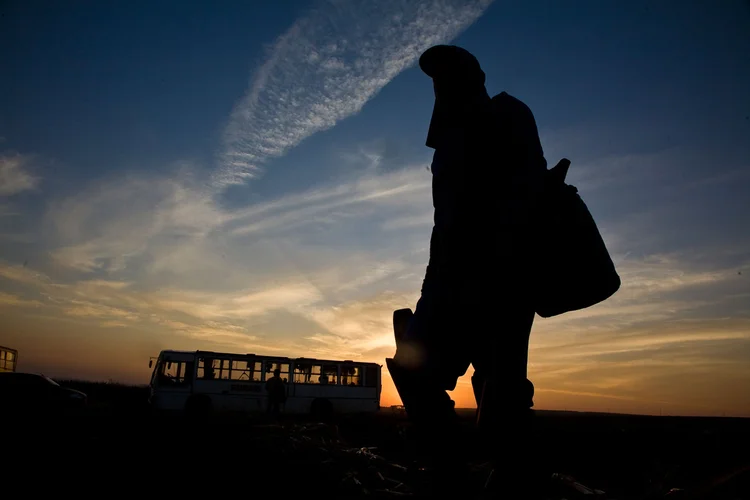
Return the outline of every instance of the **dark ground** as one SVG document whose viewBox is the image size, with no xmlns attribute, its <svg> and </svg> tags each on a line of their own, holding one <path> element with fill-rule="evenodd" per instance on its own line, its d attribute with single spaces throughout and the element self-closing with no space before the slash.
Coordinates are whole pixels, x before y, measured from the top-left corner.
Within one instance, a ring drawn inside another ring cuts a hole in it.
<svg viewBox="0 0 750 500">
<path fill-rule="evenodd" d="M 201 496 L 296 498 L 381 498 L 412 497 L 426 473 L 411 469 L 403 433 L 407 426 L 404 414 L 384 408 L 378 415 L 340 417 L 323 424 L 302 418 L 289 418 L 274 422 L 267 419 L 228 415 L 196 422 L 179 415 L 154 415 L 146 407 L 147 389 L 107 384 L 69 382 L 61 384 L 88 393 L 90 406 L 80 414 L 62 417 L 35 415 L 21 420 L 5 418 L 0 474 L 10 486 L 3 491 L 31 498 L 33 493 L 84 496 L 123 496 L 159 494 Z M 610 499 L 662 498 L 672 487 L 696 493 L 704 486 L 714 484 L 704 495 L 690 498 L 750 499 L 750 419 L 634 416 L 539 411 L 537 420 L 540 439 L 537 448 L 551 470 L 571 476 L 587 486 L 605 491 Z M 471 498 L 471 491 L 480 489 L 488 473 L 471 427 L 472 411 L 466 411 L 466 440 L 474 474 L 463 498 Z M 739 470 L 739 474 L 719 486 L 721 478 Z M 508 493 L 519 491 L 520 485 L 508 485 Z"/>
</svg>

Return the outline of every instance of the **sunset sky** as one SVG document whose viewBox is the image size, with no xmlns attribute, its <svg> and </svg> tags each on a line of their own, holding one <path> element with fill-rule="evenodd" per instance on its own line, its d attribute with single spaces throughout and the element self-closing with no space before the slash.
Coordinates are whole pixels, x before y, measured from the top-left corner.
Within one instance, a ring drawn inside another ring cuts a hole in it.
<svg viewBox="0 0 750 500">
<path fill-rule="evenodd" d="M 200 2 L 42 2 L 18 0 L 0 6 L 0 344 L 19 349 L 19 370 L 63 377 L 147 383 L 149 358 L 163 349 L 204 349 L 383 362 L 395 349 L 391 324 L 392 310 L 415 305 L 426 263 L 432 220 L 430 151 L 424 144 L 433 101 L 432 82 L 415 65 L 421 51 L 437 43 L 459 44 L 478 56 L 491 96 L 504 90 L 527 103 L 535 115 L 549 166 L 565 156 L 572 161 L 568 182 L 576 186 L 598 222 L 624 283 L 614 297 L 590 309 L 534 322 L 528 372 L 537 389 L 536 408 L 677 414 L 750 416 L 750 16 L 750 4 L 741 0 L 723 2 L 411 0 Z M 452 395 L 459 406 L 473 406 L 468 372 Z M 383 405 L 399 403 L 385 366 Z"/>
</svg>

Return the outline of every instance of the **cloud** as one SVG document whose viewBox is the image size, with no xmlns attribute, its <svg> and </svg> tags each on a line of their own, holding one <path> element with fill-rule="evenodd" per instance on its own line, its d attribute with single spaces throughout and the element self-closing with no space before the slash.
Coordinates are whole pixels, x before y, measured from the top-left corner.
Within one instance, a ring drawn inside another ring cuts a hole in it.
<svg viewBox="0 0 750 500">
<path fill-rule="evenodd" d="M 296 311 L 318 301 L 317 290 L 303 284 L 277 284 L 275 288 L 266 282 L 256 290 L 227 291 L 221 294 L 163 288 L 143 290 L 121 281 L 85 280 L 69 283 L 57 283 L 47 280 L 33 280 L 4 263 L 0 268 L 0 274 L 14 278 L 16 284 L 33 285 L 30 289 L 45 300 L 26 300 L 15 294 L 0 292 L 0 305 L 35 307 L 39 313 L 53 317 L 71 318 L 100 328 L 137 327 L 152 331 L 162 331 L 196 340 L 246 349 L 259 337 L 250 334 L 242 324 L 278 310 Z M 263 346 L 273 350 L 278 348 L 269 343 Z M 15 310 L 19 314 L 23 311 Z"/>
<path fill-rule="evenodd" d="M 732 267 L 709 267 L 696 263 L 690 251 L 686 250 L 680 253 L 660 254 L 615 261 L 622 280 L 621 288 L 609 299 L 592 307 L 537 322 L 538 328 L 543 329 L 548 347 L 556 344 L 550 341 L 559 335 L 564 338 L 575 332 L 575 343 L 580 345 L 585 335 L 600 335 L 602 341 L 608 343 L 617 342 L 625 337 L 624 332 L 613 338 L 611 331 L 617 331 L 642 334 L 653 336 L 652 329 L 656 323 L 662 328 L 674 321 L 684 321 L 700 319 L 719 320 L 726 317 L 742 317 L 750 314 L 750 308 L 741 301 L 734 301 L 735 297 L 750 292 L 750 282 Z"/>
<path fill-rule="evenodd" d="M 214 331 L 204 325 L 212 321 L 228 325 L 258 328 L 239 335 L 263 338 L 263 322 L 282 312 L 310 320 L 299 333 L 302 344 L 287 343 L 288 348 L 314 348 L 321 352 L 349 354 L 391 346 L 391 310 L 414 305 L 426 262 L 430 225 L 430 174 L 417 164 L 389 170 L 367 169 L 347 178 L 236 209 L 222 208 L 188 179 L 180 177 L 131 177 L 95 184 L 70 197 L 52 203 L 44 228 L 53 257 L 68 269 L 106 278 L 81 279 L 73 285 L 50 285 L 43 289 L 52 302 L 63 308 L 66 316 L 119 322 L 152 321 L 154 316 L 183 323 L 180 334 L 198 338 L 198 331 Z M 546 341 L 536 349 L 574 345 L 588 351 L 643 348 L 633 337 L 680 318 L 708 318 L 719 306 L 727 316 L 741 312 L 733 296 L 743 296 L 742 279 L 733 268 L 703 265 L 706 259 L 689 252 L 626 256 L 618 254 L 618 245 L 612 245 L 624 286 L 613 298 L 595 307 L 538 323 L 534 330 L 542 332 Z M 20 266 L 0 266 L 0 275 L 25 284 L 51 283 L 47 276 Z M 381 299 L 379 294 L 394 294 L 391 299 Z M 163 323 L 170 331 L 176 324 Z"/>
<path fill-rule="evenodd" d="M 130 262 L 146 253 L 160 248 L 167 252 L 180 247 L 183 243 L 197 241 L 205 237 L 220 224 L 225 216 L 203 190 L 187 176 L 152 176 L 117 178 L 98 182 L 72 196 L 52 203 L 44 224 L 51 234 L 52 256 L 62 265 L 88 272 L 102 270 L 113 272 L 124 270 Z"/>
<path fill-rule="evenodd" d="M 138 315 L 130 311 L 121 308 L 104 305 L 94 302 L 75 300 L 71 300 L 68 307 L 64 311 L 64 313 L 71 316 L 86 317 L 109 318 L 116 318 L 133 321 L 139 319 Z"/>
<path fill-rule="evenodd" d="M 81 324 L 103 336 L 145 331 L 168 348 L 196 348 L 379 361 L 393 353 L 392 310 L 415 305 L 427 259 L 431 217 L 430 175 L 419 162 L 379 168 L 375 155 L 367 161 L 376 167 L 359 169 L 324 184 L 237 208 L 223 207 L 188 175 L 130 175 L 94 183 L 69 196 L 52 200 L 42 223 L 28 223 L 54 260 L 32 259 L 37 269 L 0 262 L 1 303 L 29 306 L 8 308 L 14 315 Z M 750 261 L 742 245 L 727 246 L 725 241 L 654 252 L 647 237 L 663 238 L 647 217 L 612 221 L 605 217 L 602 223 L 624 285 L 614 297 L 594 307 L 536 323 L 532 337 L 530 373 L 540 391 L 541 402 L 573 398 L 601 398 L 641 405 L 680 401 L 666 393 L 666 382 L 682 371 L 697 385 L 699 373 L 721 382 L 730 380 L 750 353 L 747 346 Z M 699 399 L 687 394 L 679 396 L 696 408 L 713 398 L 707 388 Z M 463 381 L 455 397 L 467 405 L 471 395 Z"/>
<path fill-rule="evenodd" d="M 139 177 L 130 176 L 97 182 L 68 197 L 51 201 L 39 235 L 56 265 L 90 275 L 104 273 L 110 280 L 114 278 L 147 286 L 160 280 L 168 279 L 178 287 L 194 288 L 214 284 L 219 288 L 243 289 L 248 281 L 273 274 L 278 278 L 305 267 L 308 262 L 319 260 L 318 266 L 331 267 L 363 253 L 403 252 L 403 246 L 414 239 L 414 234 L 372 250 L 364 237 L 353 248 L 350 243 L 344 256 L 336 247 L 336 241 L 344 241 L 370 225 L 373 237 L 384 220 L 406 217 L 430 205 L 430 175 L 419 165 L 407 165 L 384 172 L 368 170 L 346 179 L 235 209 L 223 208 L 189 177 L 148 175 Z M 305 252 L 292 260 L 284 255 L 301 245 L 316 248 L 316 252 Z M 313 243 L 323 235 L 329 236 L 327 245 Z M 382 259 L 391 261 L 398 256 L 382 255 Z"/>
<path fill-rule="evenodd" d="M 648 408 L 652 413 L 664 405 L 690 412 L 702 412 L 737 406 L 728 398 L 708 404 L 712 397 L 708 389 L 698 397 L 682 388 L 681 383 L 688 380 L 701 385 L 700 377 L 712 380 L 714 384 L 722 385 L 742 374 L 750 352 L 750 310 L 746 302 L 733 297 L 750 291 L 749 283 L 735 272 L 715 266 L 700 265 L 688 250 L 678 254 L 655 255 L 644 258 L 633 258 L 620 263 L 624 286 L 612 298 L 588 309 L 537 322 L 532 333 L 529 371 L 537 386 L 552 393 L 589 394 L 593 396 L 630 398 L 635 402 L 629 408 Z M 670 389 L 665 389 L 669 379 Z"/>
<path fill-rule="evenodd" d="M 384 221 L 381 225 L 381 229 L 385 230 L 404 229 L 419 227 L 432 227 L 434 223 L 434 215 L 432 210 L 430 210 L 418 215 L 409 215 Z"/>
<path fill-rule="evenodd" d="M 30 311 L 75 319 L 103 329 L 136 328 L 170 340 L 170 346 L 378 361 L 394 352 L 391 318 L 393 310 L 415 305 L 424 266 L 412 257 L 426 258 L 426 252 L 387 244 L 367 250 L 367 241 L 352 240 L 342 249 L 329 242 L 308 243 L 306 233 L 282 236 L 269 229 L 257 232 L 262 244 L 246 245 L 247 235 L 231 235 L 229 228 L 246 223 L 248 214 L 295 211 L 313 199 L 312 207 L 342 198 L 386 200 L 374 205 L 383 216 L 398 218 L 423 210 L 421 201 L 390 209 L 391 199 L 367 196 L 381 191 L 404 172 L 390 172 L 376 182 L 357 181 L 294 194 L 239 211 L 220 211 L 208 238 L 194 235 L 181 242 L 196 251 L 192 259 L 181 264 L 182 275 L 165 282 L 161 271 L 148 271 L 137 255 L 126 270 L 109 270 L 110 277 L 61 282 L 23 266 L 0 265 L 0 275 L 9 282 L 41 291 L 40 305 Z M 693 378 L 700 372 L 719 381 L 729 380 L 750 352 L 750 312 L 742 298 L 750 292 L 746 277 L 685 250 L 680 253 L 616 257 L 624 287 L 612 298 L 590 309 L 536 322 L 532 338 L 530 374 L 540 391 L 540 401 L 569 401 L 573 398 L 601 398 L 632 403 L 617 408 L 657 408 L 687 400 L 693 412 L 712 397 L 709 390 L 697 399 L 689 394 L 669 396 L 664 383 L 680 371 Z M 202 269 L 187 264 L 208 259 L 217 249 L 210 244 L 225 235 L 227 258 L 214 259 L 208 280 Z M 372 224 L 375 240 L 394 232 Z M 144 255 L 158 257 L 160 249 L 147 245 Z M 352 185 L 370 186 L 357 196 L 351 195 Z M 366 213 L 354 217 L 355 227 L 371 216 Z M 455 395 L 468 405 L 470 393 Z M 142 280 L 128 275 L 127 271 L 141 272 Z M 86 237 L 86 227 L 71 229 Z M 136 215 L 131 221 L 140 224 L 145 220 Z M 715 404 L 731 407 L 724 399 Z"/>
<path fill-rule="evenodd" d="M 37 284 L 48 283 L 50 282 L 50 278 L 44 274 L 22 265 L 12 265 L 6 262 L 0 261 L 0 278 L 4 278 L 18 283 L 27 284 Z"/>
<path fill-rule="evenodd" d="M 190 338 L 204 343 L 208 342 L 237 348 L 246 349 L 255 347 L 259 347 L 267 351 L 275 351 L 277 348 L 256 343 L 258 337 L 248 333 L 246 329 L 240 326 L 229 323 L 217 321 L 210 321 L 194 324 L 157 317 L 152 320 L 159 325 L 165 327 L 181 336 Z"/>
<path fill-rule="evenodd" d="M 321 297 L 318 289 L 303 281 L 277 284 L 263 283 L 254 290 L 241 290 L 222 293 L 193 291 L 176 289 L 152 291 L 146 294 L 147 300 L 162 311 L 174 311 L 203 320 L 224 319 L 246 319 L 267 314 L 276 310 L 282 309 L 294 311 L 319 301 Z"/>
<path fill-rule="evenodd" d="M 357 358 L 365 351 L 386 347 L 392 341 L 389 322 L 392 309 L 413 302 L 414 298 L 371 298 L 383 283 L 413 292 L 417 289 L 420 275 L 409 272 L 411 252 L 400 244 L 371 250 L 366 242 L 339 249 L 329 244 L 305 246 L 304 241 L 318 231 L 296 232 L 293 241 L 277 232 L 309 212 L 324 212 L 320 207 L 340 206 L 350 212 L 354 206 L 371 205 L 374 212 L 355 215 L 355 227 L 361 227 L 361 217 L 399 216 L 429 202 L 429 175 L 419 168 L 407 168 L 384 173 L 368 172 L 347 182 L 296 193 L 234 211 L 220 209 L 199 196 L 176 197 L 173 193 L 186 191 L 177 182 L 153 178 L 97 183 L 71 197 L 52 203 L 45 225 L 54 264 L 63 264 L 63 282 L 23 266 L 0 265 L 0 276 L 39 292 L 50 315 L 58 314 L 104 328 L 159 328 L 185 338 L 244 349 L 256 346 L 258 351 L 285 349 L 303 354 L 308 352 Z M 269 328 L 283 312 L 307 320 L 284 342 L 267 332 L 279 331 L 278 327 Z M 261 237 L 257 244 L 247 244 L 248 232 L 231 232 L 260 216 L 286 215 L 286 222 L 269 224 L 253 233 Z M 184 231 L 175 246 L 165 245 L 164 235 L 176 233 L 175 227 L 202 228 Z M 207 217 L 190 205 L 197 203 L 213 215 Z M 69 281 L 69 270 L 77 271 L 83 279 Z M 130 200 L 129 210 L 119 209 L 123 200 Z M 173 271 L 168 287 L 163 272 Z M 111 264 L 128 253 L 119 266 Z M 399 196 L 405 189 L 412 197 Z M 218 259 L 219 250 L 227 253 Z M 278 259 L 286 251 L 286 260 Z"/>
<path fill-rule="evenodd" d="M 0 220 L 11 232 L 0 235 L 4 242 L 34 241 L 43 255 L 29 255 L 34 268 L 0 262 L 0 302 L 4 319 L 31 318 L 25 342 L 53 351 L 51 342 L 87 334 L 99 350 L 131 345 L 138 334 L 165 348 L 207 348 L 380 361 L 393 352 L 392 310 L 415 305 L 426 261 L 432 216 L 429 173 L 424 162 L 404 163 L 393 139 L 375 137 L 341 154 L 348 176 L 308 189 L 230 209 L 215 200 L 224 187 L 245 182 L 313 134 L 327 130 L 359 111 L 431 44 L 449 42 L 481 16 L 491 0 L 374 1 L 322 2 L 273 43 L 225 126 L 218 167 L 208 189 L 184 168 L 107 178 L 79 188 L 76 193 L 51 199 L 42 222 L 12 198 L 0 199 Z M 723 189 L 748 186 L 748 168 L 720 151 L 697 151 L 700 146 L 660 148 L 642 137 L 662 134 L 665 123 L 646 123 L 648 134 L 626 134 L 621 122 L 542 133 L 549 163 L 565 155 L 574 162 L 569 176 L 593 211 L 615 256 L 624 286 L 614 297 L 590 309 L 537 322 L 532 336 L 531 372 L 540 393 L 638 402 L 683 400 L 697 407 L 728 393 L 740 401 L 748 387 L 746 366 L 750 353 L 749 264 L 744 226 L 746 198 L 724 194 Z M 0 156 L 0 197 L 37 189 L 39 181 L 30 155 Z M 111 370 L 111 356 L 91 355 L 89 359 L 104 359 L 102 373 Z M 17 263 L 26 259 L 26 249 L 11 258 L 11 248 L 4 257 Z M 45 336 L 35 333 L 46 320 L 50 326 Z M 65 337 L 59 324 L 71 328 Z"/>
<path fill-rule="evenodd" d="M 332 127 L 341 120 L 360 111 L 367 101 L 403 70 L 411 66 L 422 52 L 431 45 L 448 42 L 459 34 L 481 16 L 492 0 L 432 0 L 421 2 L 394 0 L 376 2 L 358 1 L 345 3 L 332 1 L 324 2 L 297 21 L 273 45 L 266 60 L 255 73 L 250 89 L 234 109 L 224 135 L 224 148 L 221 154 L 221 167 L 213 181 L 218 188 L 241 183 L 257 174 L 267 160 L 280 156 L 312 134 Z"/>
<path fill-rule="evenodd" d="M 741 409 L 749 380 L 746 368 L 747 358 L 750 353 L 750 337 L 739 332 L 748 328 L 748 321 L 732 323 L 735 331 L 710 332 L 718 327 L 715 322 L 704 322 L 700 327 L 708 330 L 687 335 L 676 332 L 652 332 L 653 342 L 643 342 L 640 346 L 630 345 L 610 346 L 598 352 L 587 349 L 559 349 L 542 362 L 534 362 L 529 371 L 538 388 L 549 391 L 567 391 L 595 393 L 599 396 L 629 398 L 638 403 L 641 412 L 650 405 L 652 411 L 664 405 L 697 413 L 731 411 L 745 414 L 750 408 Z M 532 353 L 532 359 L 540 357 Z"/>
<path fill-rule="evenodd" d="M 39 178 L 31 174 L 28 169 L 31 158 L 27 156 L 17 154 L 15 155 L 4 155 L 0 156 L 0 196 L 10 196 L 18 193 L 36 188 L 39 182 Z"/>
<path fill-rule="evenodd" d="M 43 305 L 42 303 L 36 300 L 28 300 L 13 294 L 7 293 L 0 291 L 0 307 L 6 306 L 19 307 L 39 307 Z"/>
<path fill-rule="evenodd" d="M 127 328 L 131 326 L 133 326 L 128 324 L 128 323 L 116 321 L 104 321 L 100 323 L 99 322 L 99 326 L 105 328 Z"/>
<path fill-rule="evenodd" d="M 273 229 L 290 229 L 315 220 L 321 216 L 345 217 L 353 207 L 371 204 L 383 210 L 404 209 L 411 210 L 419 205 L 430 206 L 430 178 L 421 168 L 408 166 L 383 175 L 373 174 L 365 175 L 350 182 L 308 192 L 299 193 L 265 204 L 261 204 L 236 213 L 232 216 L 231 233 L 238 235 Z"/>
<path fill-rule="evenodd" d="M 309 317 L 328 330 L 331 335 L 327 340 L 318 337 L 318 341 L 337 344 L 354 342 L 359 349 L 367 350 L 393 344 L 392 317 L 393 311 L 409 305 L 415 300 L 414 293 L 396 293 L 384 291 L 357 301 L 345 301 L 328 307 L 312 309 L 308 312 Z"/>
</svg>

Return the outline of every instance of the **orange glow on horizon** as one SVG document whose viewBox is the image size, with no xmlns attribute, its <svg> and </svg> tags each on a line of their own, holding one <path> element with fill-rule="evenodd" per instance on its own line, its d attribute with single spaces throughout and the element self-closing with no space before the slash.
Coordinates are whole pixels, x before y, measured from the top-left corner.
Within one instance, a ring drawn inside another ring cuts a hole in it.
<svg viewBox="0 0 750 500">
<path fill-rule="evenodd" d="M 308 330 L 285 340 L 281 335 L 295 323 L 265 330 L 265 337 L 246 329 L 209 319 L 192 323 L 160 303 L 128 290 L 128 283 L 88 282 L 59 286 L 43 283 L 42 291 L 56 300 L 44 304 L 42 294 L 28 298 L 8 293 L 1 297 L 5 302 L 1 344 L 18 350 L 18 370 L 40 372 L 53 377 L 144 384 L 151 378 L 147 360 L 163 349 L 206 350 L 369 361 L 382 364 L 382 405 L 386 407 L 401 403 L 385 364 L 385 358 L 394 354 L 391 315 L 395 305 L 409 303 L 410 297 L 383 295 L 325 309 L 311 309 Z M 637 297 L 643 293 L 637 280 L 631 279 L 621 294 L 605 304 L 556 319 L 536 321 L 531 337 L 529 375 L 536 388 L 535 409 L 547 409 L 665 415 L 750 416 L 750 400 L 745 397 L 750 381 L 741 346 L 748 345 L 750 326 L 745 319 L 664 321 L 666 307 L 679 308 L 679 304 L 655 304 Z M 459 408 L 475 408 L 469 369 L 450 394 Z M 21 267 L 0 269 L 1 273 L 18 281 L 31 279 Z M 716 276 L 680 276 L 688 284 L 717 281 Z M 286 291 L 281 288 L 271 295 L 251 300 L 285 300 Z M 676 286 L 674 281 L 659 282 L 657 292 Z M 292 301 L 308 291 L 293 287 Z M 129 312 L 123 306 L 134 304 L 145 312 Z M 204 301 L 206 297 L 185 295 L 184 300 Z M 331 334 L 326 334 L 320 325 L 331 325 Z M 158 314 L 145 314 L 156 304 Z M 204 306 L 213 315 L 213 304 Z M 260 323 L 256 331 L 263 332 L 264 324 Z M 645 326 L 632 320 L 649 321 Z"/>
</svg>

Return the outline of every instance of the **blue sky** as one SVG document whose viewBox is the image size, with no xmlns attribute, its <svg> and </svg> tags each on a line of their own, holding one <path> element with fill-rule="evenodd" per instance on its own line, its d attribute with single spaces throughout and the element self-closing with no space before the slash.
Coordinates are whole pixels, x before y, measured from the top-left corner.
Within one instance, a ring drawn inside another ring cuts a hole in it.
<svg viewBox="0 0 750 500">
<path fill-rule="evenodd" d="M 394 351 L 389 316 L 394 309 L 414 306 L 426 260 L 431 221 L 429 150 L 423 146 L 433 100 L 431 83 L 415 64 L 421 51 L 436 43 L 456 43 L 475 53 L 485 71 L 490 94 L 506 91 L 526 102 L 535 114 L 549 166 L 564 156 L 573 161 L 569 177 L 594 213 L 623 277 L 623 287 L 614 298 L 589 310 L 535 323 L 530 368 L 541 405 L 649 412 L 666 405 L 674 412 L 750 412 L 738 400 L 750 387 L 745 367 L 750 357 L 750 251 L 750 92 L 750 8 L 746 2 L 591 2 L 457 0 L 352 2 L 133 2 L 57 4 L 46 2 L 5 2 L 1 16 L 0 146 L 0 318 L 0 343 L 19 347 L 28 369 L 63 375 L 143 381 L 149 376 L 145 360 L 162 348 L 208 348 L 380 360 Z M 463 381 L 456 393 L 458 403 L 471 403 Z M 737 388 L 720 397 L 716 386 Z"/>
</svg>

